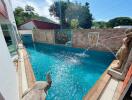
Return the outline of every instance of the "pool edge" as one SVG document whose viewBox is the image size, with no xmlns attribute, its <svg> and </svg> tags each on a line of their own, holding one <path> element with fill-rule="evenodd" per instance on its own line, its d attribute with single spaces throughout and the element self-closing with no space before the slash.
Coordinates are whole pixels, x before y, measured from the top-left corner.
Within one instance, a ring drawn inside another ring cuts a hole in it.
<svg viewBox="0 0 132 100">
<path fill-rule="evenodd" d="M 109 74 L 108 75 L 108 70 L 111 66 L 117 62 L 117 60 L 113 60 L 112 62 L 105 71 L 102 75 L 96 82 L 94 85 L 88 92 L 84 97 L 83 99 L 86 100 L 98 100 L 101 95 L 103 92 L 105 88 L 109 82 L 112 76 Z"/>
</svg>

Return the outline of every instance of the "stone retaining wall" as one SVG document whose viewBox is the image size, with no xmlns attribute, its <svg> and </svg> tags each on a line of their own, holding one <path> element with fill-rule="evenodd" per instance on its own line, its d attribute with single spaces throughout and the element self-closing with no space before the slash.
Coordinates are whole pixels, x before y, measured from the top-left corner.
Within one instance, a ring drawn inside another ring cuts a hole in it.
<svg viewBox="0 0 132 100">
<path fill-rule="evenodd" d="M 78 29 L 76 30 L 72 30 L 71 36 L 72 46 L 76 48 L 86 48 L 86 49 L 90 47 L 92 47 L 91 49 L 98 50 L 113 51 L 117 51 L 120 47 L 122 43 L 122 40 L 125 36 L 125 30 L 127 29 Z M 33 37 L 35 42 L 43 42 L 53 44 L 55 44 L 56 40 L 55 42 L 55 30 L 42 30 L 36 29 L 38 30 L 33 30 Z M 95 41 L 91 42 L 90 43 L 89 33 L 92 36 L 91 34 L 93 33 L 97 33 L 99 34 L 99 38 L 97 39 L 98 36 L 92 37 L 94 40 Z M 95 45 L 93 46 L 93 42 L 95 42 L 99 43 L 95 46 Z M 63 38 L 58 38 L 57 36 L 57 39 L 62 39 L 63 41 Z M 61 35 L 63 35 L 62 33 Z M 58 42 L 57 44 L 59 44 Z"/>
<path fill-rule="evenodd" d="M 95 45 L 92 49 L 98 50 L 113 51 L 117 51 L 120 47 L 122 43 L 122 40 L 125 36 L 124 31 L 125 33 L 125 29 L 81 29 L 77 30 L 74 30 L 73 32 L 72 45 L 73 47 L 82 48 L 88 48 L 92 46 L 92 43 L 91 46 L 88 42 L 88 34 L 92 34 L 90 33 L 93 32 L 99 33 L 99 38 L 98 42 L 99 44 L 96 48 Z"/>
</svg>

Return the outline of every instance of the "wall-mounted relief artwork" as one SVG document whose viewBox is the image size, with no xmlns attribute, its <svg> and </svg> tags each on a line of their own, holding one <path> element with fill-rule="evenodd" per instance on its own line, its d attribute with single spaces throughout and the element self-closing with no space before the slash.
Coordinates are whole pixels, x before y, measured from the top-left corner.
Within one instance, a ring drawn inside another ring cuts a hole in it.
<svg viewBox="0 0 132 100">
<path fill-rule="evenodd" d="M 89 32 L 88 35 L 88 45 L 91 46 L 97 46 L 98 44 L 99 36 L 99 32 Z"/>
</svg>

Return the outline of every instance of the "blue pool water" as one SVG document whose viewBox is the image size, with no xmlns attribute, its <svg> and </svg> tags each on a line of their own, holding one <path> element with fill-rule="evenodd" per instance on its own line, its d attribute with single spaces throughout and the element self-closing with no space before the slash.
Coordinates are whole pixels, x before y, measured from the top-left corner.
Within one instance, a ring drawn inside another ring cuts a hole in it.
<svg viewBox="0 0 132 100">
<path fill-rule="evenodd" d="M 80 56 L 80 54 L 85 50 L 83 49 L 77 49 L 69 47 L 57 46 L 46 44 L 35 43 L 34 45 L 28 44 L 27 43 L 26 48 L 30 57 L 31 64 L 32 64 L 35 76 L 38 81 L 45 80 L 46 71 L 47 72 L 51 71 L 51 74 L 53 82 L 51 87 L 48 92 L 47 98 L 45 99 L 50 100 L 82 100 L 83 97 L 95 83 L 106 69 L 114 58 L 114 57 L 111 53 L 107 52 L 91 51 L 92 50 L 88 51 L 86 56 Z"/>
</svg>

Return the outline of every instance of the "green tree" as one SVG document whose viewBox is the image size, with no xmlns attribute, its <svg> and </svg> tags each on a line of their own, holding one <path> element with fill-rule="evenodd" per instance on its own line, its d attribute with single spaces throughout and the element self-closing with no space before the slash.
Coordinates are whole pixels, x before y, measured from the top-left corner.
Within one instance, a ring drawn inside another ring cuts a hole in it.
<svg viewBox="0 0 132 100">
<path fill-rule="evenodd" d="M 66 13 L 66 18 L 68 23 L 70 23 L 72 19 L 78 19 L 79 25 L 79 27 L 84 28 L 84 29 L 91 28 L 92 24 L 92 19 L 93 21 L 92 17 L 92 13 L 91 15 L 89 8 L 89 3 L 87 3 L 84 5 L 83 5 L 76 3 L 70 3 L 68 6 L 68 7 L 65 13 Z"/>
<path fill-rule="evenodd" d="M 22 17 L 24 12 L 24 9 L 20 7 L 16 7 L 18 8 L 15 8 L 14 14 L 16 22 L 17 25 L 23 22 L 24 21 L 24 17 Z"/>
<path fill-rule="evenodd" d="M 89 3 L 86 2 L 85 6 L 82 6 L 81 9 L 81 16 L 79 16 L 79 23 L 80 27 L 85 28 L 83 29 L 91 28 L 92 24 L 92 19 L 93 21 L 92 14 L 90 12 L 89 7 Z"/>
<path fill-rule="evenodd" d="M 112 27 L 112 28 L 116 26 L 125 25 L 132 25 L 132 18 L 126 17 L 119 17 L 109 20 L 107 25 L 108 27 Z"/>
<path fill-rule="evenodd" d="M 71 26 L 70 24 L 71 28 L 75 29 L 78 28 L 79 24 L 79 23 L 78 19 L 72 19 L 71 22 Z"/>
<path fill-rule="evenodd" d="M 34 8 L 30 6 L 26 5 L 25 7 L 25 11 L 22 7 L 19 7 L 15 8 L 14 14 L 17 26 L 23 23 L 28 20 L 35 19 L 39 18 L 39 15 L 33 12 L 34 10 Z"/>
<path fill-rule="evenodd" d="M 52 4 L 49 10 L 51 15 L 55 15 L 54 16 L 59 18 L 61 22 L 61 23 L 64 27 L 66 23 L 66 27 L 68 23 L 70 27 L 71 21 L 73 19 L 77 19 L 79 23 L 79 27 L 84 28 L 90 28 L 92 25 L 92 14 L 90 12 L 89 7 L 89 3 L 87 3 L 84 5 L 83 5 L 76 3 L 62 1 L 60 2 L 54 2 L 53 6 Z"/>
<path fill-rule="evenodd" d="M 90 12 L 89 7 L 89 3 L 87 3 L 84 5 L 82 5 L 78 3 L 69 3 L 68 7 L 65 13 L 66 13 L 66 18 L 68 23 L 70 23 L 72 19 L 78 19 L 79 23 L 79 27 L 86 29 L 87 28 L 91 28 L 92 24 L 92 14 Z"/>
<path fill-rule="evenodd" d="M 25 11 L 29 11 L 30 13 L 34 11 L 34 8 L 32 6 L 26 5 L 25 7 Z"/>
<path fill-rule="evenodd" d="M 101 21 L 94 21 L 92 25 L 93 28 L 101 28 L 102 29 L 107 28 L 107 22 Z"/>
<path fill-rule="evenodd" d="M 52 15 L 59 18 L 60 22 L 62 26 L 65 26 L 66 24 L 65 11 L 67 8 L 68 3 L 64 1 L 55 1 L 54 4 L 51 5 L 49 9 L 50 15 Z"/>
</svg>

